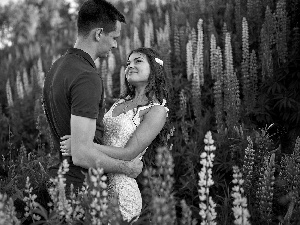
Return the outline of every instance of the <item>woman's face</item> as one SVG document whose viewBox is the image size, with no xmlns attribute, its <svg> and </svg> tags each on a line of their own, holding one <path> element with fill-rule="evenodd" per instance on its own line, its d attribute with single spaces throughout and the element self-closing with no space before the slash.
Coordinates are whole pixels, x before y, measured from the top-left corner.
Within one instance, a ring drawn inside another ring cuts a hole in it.
<svg viewBox="0 0 300 225">
<path fill-rule="evenodd" d="M 140 84 L 147 84 L 148 82 L 149 77 L 150 73 L 150 67 L 149 63 L 145 54 L 136 52 L 133 52 L 128 59 L 127 64 L 125 71 L 126 78 L 129 83 L 133 85 Z"/>
</svg>

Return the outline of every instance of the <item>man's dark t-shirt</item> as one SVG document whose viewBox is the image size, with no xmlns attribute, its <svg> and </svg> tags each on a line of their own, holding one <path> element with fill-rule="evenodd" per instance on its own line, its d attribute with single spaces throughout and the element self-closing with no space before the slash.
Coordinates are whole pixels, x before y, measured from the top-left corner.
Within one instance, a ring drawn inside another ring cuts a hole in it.
<svg viewBox="0 0 300 225">
<path fill-rule="evenodd" d="M 43 93 L 43 101 L 45 113 L 50 127 L 55 150 L 59 152 L 61 161 L 64 157 L 61 155 L 60 148 L 60 137 L 71 134 L 70 125 L 71 114 L 73 115 L 95 119 L 97 119 L 97 127 L 94 142 L 101 144 L 101 140 L 103 128 L 102 121 L 104 112 L 103 91 L 103 83 L 101 78 L 96 69 L 94 62 L 89 54 L 79 49 L 71 48 L 64 55 L 54 62 L 51 68 L 45 78 Z M 69 171 L 66 175 L 67 183 L 68 187 L 72 182 L 75 188 L 77 188 L 82 186 L 84 179 L 84 173 L 88 172 L 86 169 L 76 166 L 71 162 L 70 157 L 67 157 L 70 165 Z M 59 165 L 50 168 L 50 176 L 56 176 Z"/>
</svg>

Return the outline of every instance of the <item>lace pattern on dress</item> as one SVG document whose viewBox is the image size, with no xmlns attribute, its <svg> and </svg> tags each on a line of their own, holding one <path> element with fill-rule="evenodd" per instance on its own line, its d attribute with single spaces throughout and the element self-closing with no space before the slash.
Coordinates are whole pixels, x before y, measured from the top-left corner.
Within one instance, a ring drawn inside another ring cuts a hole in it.
<svg viewBox="0 0 300 225">
<path fill-rule="evenodd" d="M 126 100 L 120 99 L 113 104 L 109 111 L 105 114 L 103 119 L 104 129 L 103 143 L 106 145 L 118 147 L 124 147 L 140 123 L 139 113 L 140 111 L 151 107 L 154 105 L 159 105 L 161 104 L 153 103 L 146 106 L 140 107 L 136 110 L 137 112 L 133 109 L 114 117 L 112 113 L 115 107 Z M 115 195 L 117 196 L 120 210 L 124 220 L 129 221 L 136 217 L 140 215 L 142 207 L 142 199 L 140 191 L 137 183 L 135 179 L 129 177 L 124 174 L 108 174 L 109 181 L 108 188 L 109 196 L 111 197 Z M 169 109 L 165 107 L 167 111 Z M 163 106 L 166 104 L 164 102 Z"/>
</svg>

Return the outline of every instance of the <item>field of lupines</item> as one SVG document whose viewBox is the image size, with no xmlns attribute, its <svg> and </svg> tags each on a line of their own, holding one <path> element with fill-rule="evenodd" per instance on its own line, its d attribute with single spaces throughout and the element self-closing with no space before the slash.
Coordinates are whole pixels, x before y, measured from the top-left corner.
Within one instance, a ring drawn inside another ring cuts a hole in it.
<svg viewBox="0 0 300 225">
<path fill-rule="evenodd" d="M 149 148 L 144 160 L 144 172 L 137 178 L 143 197 L 143 211 L 136 224 L 255 224 L 300 224 L 300 40 L 298 15 L 300 3 L 296 0 L 163 0 L 152 1 L 139 0 L 133 1 L 112 1 L 126 16 L 127 24 L 123 26 L 118 48 L 112 52 L 106 60 L 98 60 L 96 64 L 105 82 L 105 91 L 107 107 L 124 91 L 124 67 L 129 50 L 142 46 L 153 47 L 162 54 L 170 85 L 169 122 L 168 146 Z M 120 224 L 120 213 L 114 200 L 107 204 L 106 178 L 100 164 L 98 169 L 90 169 L 81 192 L 66 196 L 64 189 L 64 174 L 68 169 L 68 164 L 64 162 L 56 178 L 50 181 L 47 171 L 50 166 L 57 162 L 57 153 L 53 148 L 41 102 L 41 93 L 44 77 L 52 62 L 75 42 L 75 14 L 68 13 L 69 5 L 62 1 L 40 0 L 25 0 L 26 4 L 16 3 L 0 8 L 0 39 L 3 44 L 8 33 L 13 44 L 0 48 L 0 150 L 0 224 L 108 224 Z"/>
</svg>

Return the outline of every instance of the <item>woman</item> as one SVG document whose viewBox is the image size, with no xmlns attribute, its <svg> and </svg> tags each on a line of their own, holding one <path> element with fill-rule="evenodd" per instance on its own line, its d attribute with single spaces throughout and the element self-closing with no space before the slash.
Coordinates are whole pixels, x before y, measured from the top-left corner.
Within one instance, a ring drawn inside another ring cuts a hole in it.
<svg viewBox="0 0 300 225">
<path fill-rule="evenodd" d="M 131 160 L 137 157 L 141 157 L 151 143 L 158 145 L 163 144 L 163 136 L 166 131 L 164 127 L 166 122 L 168 109 L 166 103 L 168 98 L 167 89 L 167 79 L 162 60 L 155 51 L 149 48 L 139 48 L 131 52 L 128 57 L 127 66 L 125 72 L 127 89 L 127 93 L 112 105 L 109 111 L 103 117 L 104 129 L 103 145 L 101 151 L 111 157 L 126 160 Z M 109 196 L 116 194 L 118 198 L 120 210 L 124 220 L 130 221 L 135 217 L 139 217 L 142 207 L 142 198 L 136 180 L 123 174 L 108 174 L 109 182 Z M 64 155 L 70 155 L 70 136 L 64 136 L 61 145 L 61 150 Z M 108 146 L 121 147 L 125 150 L 113 148 Z"/>
</svg>

